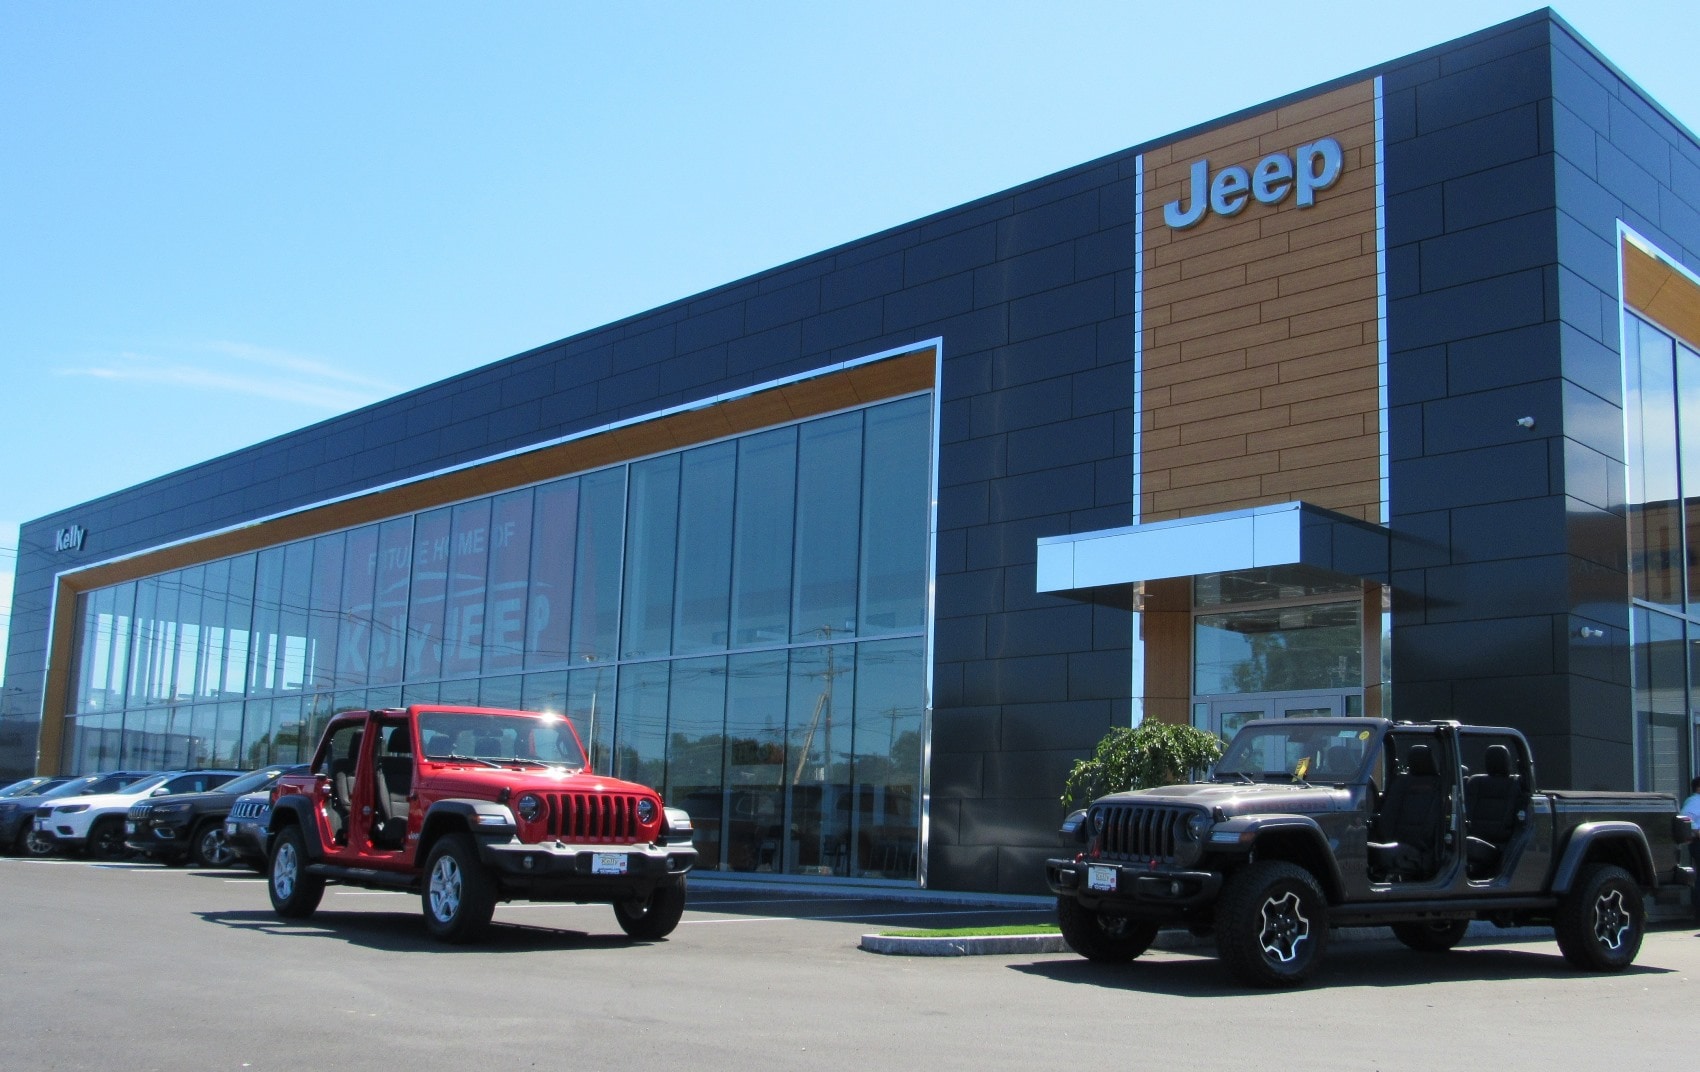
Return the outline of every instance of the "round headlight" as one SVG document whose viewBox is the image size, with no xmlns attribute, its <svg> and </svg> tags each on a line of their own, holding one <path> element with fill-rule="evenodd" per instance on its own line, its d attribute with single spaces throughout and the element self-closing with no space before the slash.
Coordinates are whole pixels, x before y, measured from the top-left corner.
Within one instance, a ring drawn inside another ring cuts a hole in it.
<svg viewBox="0 0 1700 1072">
<path fill-rule="evenodd" d="M 1091 829 L 1094 835 L 1101 834 L 1104 829 L 1106 822 L 1106 817 L 1104 811 L 1095 809 L 1091 812 L 1089 817 L 1091 825 Z"/>
<path fill-rule="evenodd" d="M 543 799 L 536 794 L 527 792 L 520 795 L 516 802 L 516 811 L 520 818 L 527 822 L 533 822 L 539 819 L 545 812 L 545 805 Z"/>
<path fill-rule="evenodd" d="M 654 821 L 657 813 L 656 803 L 653 799 L 645 798 L 639 801 L 637 807 L 637 815 L 640 822 L 646 825 Z"/>
<path fill-rule="evenodd" d="M 1187 835 L 1191 840 L 1198 841 L 1203 839 L 1210 825 L 1210 818 L 1205 814 L 1201 812 L 1190 815 L 1186 821 L 1185 827 Z"/>
</svg>

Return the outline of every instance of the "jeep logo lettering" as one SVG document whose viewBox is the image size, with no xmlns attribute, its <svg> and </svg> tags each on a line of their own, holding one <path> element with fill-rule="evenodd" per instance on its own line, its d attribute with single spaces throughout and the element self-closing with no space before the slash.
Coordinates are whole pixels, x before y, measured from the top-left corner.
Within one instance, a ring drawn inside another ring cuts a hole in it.
<svg viewBox="0 0 1700 1072">
<path fill-rule="evenodd" d="M 1164 205 L 1164 221 L 1171 229 L 1187 229 L 1201 222 L 1207 210 L 1228 218 L 1241 212 L 1252 198 L 1265 205 L 1276 205 L 1296 190 L 1296 204 L 1301 208 L 1313 205 L 1316 193 L 1336 183 L 1343 168 L 1343 152 L 1336 139 L 1326 138 L 1298 146 L 1291 157 L 1278 151 L 1263 158 L 1250 171 L 1237 165 L 1223 168 L 1211 179 L 1207 159 L 1199 159 L 1191 166 L 1188 183 L 1181 198 Z"/>
</svg>

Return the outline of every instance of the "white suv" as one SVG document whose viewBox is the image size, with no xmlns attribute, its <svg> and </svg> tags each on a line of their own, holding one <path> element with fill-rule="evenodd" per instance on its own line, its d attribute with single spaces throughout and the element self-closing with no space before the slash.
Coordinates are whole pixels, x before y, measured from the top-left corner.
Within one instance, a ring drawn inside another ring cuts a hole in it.
<svg viewBox="0 0 1700 1072">
<path fill-rule="evenodd" d="M 197 770 L 160 773 L 137 781 L 115 792 L 42 803 L 35 816 L 35 830 L 61 850 L 85 850 L 89 856 L 101 859 L 113 859 L 126 853 L 124 824 L 130 804 L 147 797 L 206 791 L 217 787 L 243 772 L 232 770 Z"/>
</svg>

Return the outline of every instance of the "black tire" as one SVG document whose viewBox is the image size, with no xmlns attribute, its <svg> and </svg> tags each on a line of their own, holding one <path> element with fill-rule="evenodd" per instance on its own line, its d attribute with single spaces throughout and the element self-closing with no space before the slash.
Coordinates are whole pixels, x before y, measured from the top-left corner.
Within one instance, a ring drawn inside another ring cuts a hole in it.
<svg viewBox="0 0 1700 1072">
<path fill-rule="evenodd" d="M 1449 951 L 1461 941 L 1468 929 L 1469 920 L 1434 920 L 1436 921 L 1395 923 L 1390 926 L 1394 936 L 1407 947 L 1420 952 L 1436 953 Z"/>
<path fill-rule="evenodd" d="M 123 817 L 104 817 L 94 821 L 89 830 L 84 849 L 86 855 L 90 858 L 98 860 L 115 860 L 128 855 L 130 851 L 125 843 L 124 822 Z"/>
<path fill-rule="evenodd" d="M 427 861 L 421 898 L 426 927 L 432 936 L 442 941 L 457 944 L 469 942 L 481 937 L 489 927 L 497 900 L 496 886 L 480 861 L 469 836 L 457 833 L 444 836 L 433 846 Z"/>
<path fill-rule="evenodd" d="M 195 865 L 206 868 L 225 868 L 233 866 L 238 857 L 226 839 L 223 821 L 207 821 L 197 828 L 191 839 L 191 857 Z"/>
<path fill-rule="evenodd" d="M 1231 876 L 1216 906 L 1217 953 L 1233 976 L 1246 985 L 1268 988 L 1296 987 L 1304 983 L 1320 964 L 1329 939 L 1328 904 L 1315 878 L 1306 869 L 1283 860 L 1254 863 Z"/>
<path fill-rule="evenodd" d="M 36 830 L 32 822 L 18 835 L 17 850 L 20 855 L 32 857 L 44 857 L 50 855 L 55 851 L 56 845 L 52 839 Z"/>
<path fill-rule="evenodd" d="M 1628 967 L 1637 955 L 1645 930 L 1645 913 L 1642 890 L 1631 875 L 1621 867 L 1607 864 L 1593 864 L 1584 868 L 1570 891 L 1560 902 L 1554 921 L 1555 938 L 1565 959 L 1578 969 L 1601 972 L 1616 972 Z"/>
<path fill-rule="evenodd" d="M 677 927 L 686 905 L 687 889 L 685 880 L 681 878 L 676 884 L 660 886 L 654 889 L 648 898 L 641 900 L 614 902 L 612 906 L 618 923 L 627 936 L 639 940 L 658 940 L 667 936 Z"/>
<path fill-rule="evenodd" d="M 1092 961 L 1107 963 L 1127 963 L 1148 950 L 1156 937 L 1158 926 L 1155 922 L 1133 920 L 1123 916 L 1108 915 L 1085 908 L 1073 897 L 1059 896 L 1057 900 L 1059 927 L 1064 940 L 1074 952 Z"/>
<path fill-rule="evenodd" d="M 312 915 L 322 899 L 325 883 L 323 877 L 307 874 L 306 869 L 310 861 L 303 832 L 299 826 L 291 824 L 280 832 L 273 847 L 268 873 L 268 891 L 275 914 L 287 919 L 305 919 Z"/>
</svg>

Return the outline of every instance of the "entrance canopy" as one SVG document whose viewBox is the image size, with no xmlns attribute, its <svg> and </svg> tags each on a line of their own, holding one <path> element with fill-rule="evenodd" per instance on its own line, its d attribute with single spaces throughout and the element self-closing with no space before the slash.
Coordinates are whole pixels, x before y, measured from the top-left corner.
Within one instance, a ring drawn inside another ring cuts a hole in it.
<svg viewBox="0 0 1700 1072">
<path fill-rule="evenodd" d="M 1037 542 L 1036 590 L 1135 610 L 1138 585 L 1147 581 L 1279 566 L 1301 566 L 1384 584 L 1389 582 L 1391 535 L 1389 529 L 1299 501 L 1072 535 L 1039 538 Z"/>
</svg>

